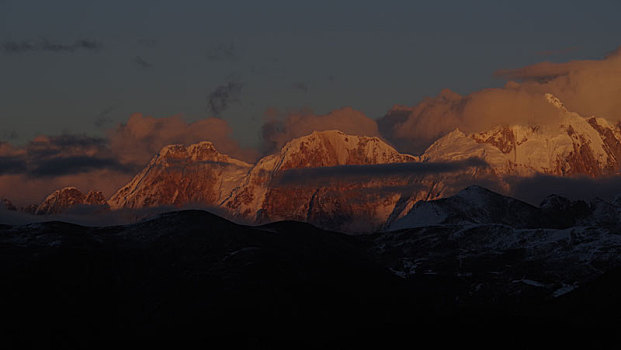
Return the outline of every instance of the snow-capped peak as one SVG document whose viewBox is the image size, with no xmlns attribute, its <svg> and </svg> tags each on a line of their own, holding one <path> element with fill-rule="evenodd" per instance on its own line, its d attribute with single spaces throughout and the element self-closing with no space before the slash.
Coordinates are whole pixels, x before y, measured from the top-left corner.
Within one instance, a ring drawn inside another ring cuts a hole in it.
<svg viewBox="0 0 621 350">
<path fill-rule="evenodd" d="M 85 194 L 75 187 L 66 187 L 55 191 L 46 197 L 44 201 L 38 206 L 35 212 L 37 214 L 53 214 L 60 213 L 72 207 L 80 205 L 106 205 L 106 201 L 103 193 L 96 191 L 91 191 L 87 194 Z"/>
<path fill-rule="evenodd" d="M 555 118 L 543 125 L 522 125 L 500 126 L 466 135 L 457 129 L 439 139 L 430 146 L 421 157 L 424 161 L 448 161 L 479 157 L 486 161 L 498 175 L 531 176 L 536 173 L 556 175 L 571 175 L 580 174 L 592 176 L 615 173 L 621 166 L 621 130 L 600 118 L 592 117 L 587 119 L 576 113 L 568 111 L 561 101 L 552 94 L 545 94 L 545 98 L 562 112 L 559 118 Z"/>
<path fill-rule="evenodd" d="M 280 159 L 278 169 L 318 167 L 346 165 L 375 164 L 414 161 L 415 157 L 399 153 L 391 146 L 377 137 L 349 135 L 337 130 L 329 130 L 325 131 L 316 131 L 308 135 L 291 140 L 283 147 L 278 155 Z"/>
<path fill-rule="evenodd" d="M 550 93 L 546 93 L 545 96 L 546 100 L 557 108 L 565 112 L 568 112 L 567 108 L 565 106 L 559 98 Z"/>
</svg>

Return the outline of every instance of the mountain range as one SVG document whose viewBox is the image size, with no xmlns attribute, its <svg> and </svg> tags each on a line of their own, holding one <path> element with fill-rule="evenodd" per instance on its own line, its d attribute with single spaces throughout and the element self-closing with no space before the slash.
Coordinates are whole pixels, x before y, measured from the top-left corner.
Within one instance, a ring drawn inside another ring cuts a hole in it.
<svg viewBox="0 0 621 350">
<path fill-rule="evenodd" d="M 278 152 L 264 157 L 255 164 L 250 164 L 221 153 L 208 141 L 190 145 L 170 145 L 165 147 L 126 185 L 121 187 L 107 201 L 99 191 L 83 194 L 75 188 L 67 188 L 54 192 L 35 209 L 37 214 L 59 213 L 77 205 L 107 205 L 113 210 L 125 208 L 133 209 L 166 206 L 179 207 L 197 206 L 216 209 L 223 215 L 238 222 L 256 224 L 287 220 L 307 222 L 328 229 L 349 232 L 367 232 L 416 225 L 425 202 L 453 195 L 473 183 L 493 184 L 494 188 L 510 193 L 509 178 L 527 178 L 539 174 L 559 176 L 604 176 L 617 174 L 621 163 L 621 128 L 597 117 L 584 117 L 570 111 L 552 94 L 542 97 L 555 107 L 559 115 L 555 122 L 527 125 L 498 126 L 487 131 L 470 133 L 455 130 L 437 140 L 421 155 L 401 154 L 381 138 L 351 135 L 334 130 L 316 132 L 290 141 Z M 423 214 L 425 221 L 434 219 Z"/>
<path fill-rule="evenodd" d="M 334 130 L 322 131 L 291 140 L 279 151 L 250 164 L 220 153 L 211 142 L 166 146 L 128 183 L 107 199 L 99 192 L 84 193 L 72 186 L 56 191 L 31 210 L 40 220 L 25 225 L 0 223 L 0 277 L 7 286 L 0 291 L 0 306 L 7 321 L 0 329 L 3 340 L 18 344 L 39 341 L 59 347 L 79 346 L 101 339 L 165 342 L 186 339 L 256 348 L 291 347 L 395 347 L 406 342 L 456 346 L 471 344 L 498 347 L 567 346 L 600 347 L 613 340 L 621 323 L 618 316 L 621 311 L 621 199 L 572 200 L 552 193 L 537 206 L 500 193 L 510 185 L 510 177 L 530 177 L 538 174 L 595 177 L 617 174 L 621 152 L 621 129 L 595 117 L 583 117 L 568 111 L 557 99 L 550 95 L 544 97 L 558 109 L 560 118 L 556 124 L 500 126 L 488 131 L 468 133 L 456 130 L 435 141 L 421 156 L 401 153 L 380 138 L 350 135 Z M 94 208 L 98 214 L 125 213 L 135 217 L 131 224 L 87 226 L 52 220 Z M 9 200 L 0 201 L 0 213 L 20 214 Z M 168 208 L 165 214 L 138 213 L 149 208 Z M 498 192 L 473 183 L 493 183 Z M 169 210 L 195 206 L 206 210 Z"/>
</svg>

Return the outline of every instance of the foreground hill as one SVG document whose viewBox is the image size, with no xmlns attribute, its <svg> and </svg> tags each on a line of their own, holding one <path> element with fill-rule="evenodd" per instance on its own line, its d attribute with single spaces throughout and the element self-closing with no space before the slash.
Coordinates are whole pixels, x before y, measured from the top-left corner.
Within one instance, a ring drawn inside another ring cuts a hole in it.
<svg viewBox="0 0 621 350">
<path fill-rule="evenodd" d="M 619 285 L 621 237 L 606 227 L 555 229 L 519 229 L 501 224 L 444 224 L 369 235 L 351 236 L 325 231 L 301 222 L 280 222 L 257 227 L 241 226 L 203 211 L 182 211 L 161 215 L 150 221 L 125 226 L 90 228 L 58 222 L 15 226 L 0 226 L 0 277 L 5 282 L 0 301 L 6 323 L 2 329 L 3 339 L 21 343 L 36 340 L 55 345 L 83 345 L 91 339 L 129 339 L 142 340 L 191 339 L 259 347 L 306 345 L 310 347 L 368 345 L 385 346 L 394 341 L 494 344 L 512 337 L 512 344 L 558 344 L 601 341 L 591 335 L 610 332 L 621 325 L 618 318 L 619 304 L 598 296 L 608 286 Z M 454 335 L 450 337 L 437 337 L 437 333 Z"/>
</svg>

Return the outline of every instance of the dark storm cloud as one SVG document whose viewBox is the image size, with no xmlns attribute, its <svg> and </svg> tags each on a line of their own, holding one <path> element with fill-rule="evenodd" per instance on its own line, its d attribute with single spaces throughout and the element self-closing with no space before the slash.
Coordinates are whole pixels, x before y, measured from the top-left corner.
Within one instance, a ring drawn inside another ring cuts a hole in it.
<svg viewBox="0 0 621 350">
<path fill-rule="evenodd" d="M 31 177 L 54 177 L 66 175 L 71 175 L 89 172 L 95 170 L 100 170 L 104 169 L 128 173 L 135 171 L 130 167 L 119 163 L 118 160 L 111 158 L 101 158 L 94 156 L 77 156 L 75 157 L 55 157 L 55 158 L 39 160 L 28 173 Z"/>
<path fill-rule="evenodd" d="M 133 166 L 120 163 L 111 152 L 105 139 L 76 135 L 62 135 L 53 137 L 40 137 L 30 142 L 26 147 L 18 149 L 7 147 L 2 148 L 5 154 L 0 154 L 0 175 L 19 174 L 26 175 L 31 178 L 46 178 L 78 174 L 96 170 L 109 170 L 124 173 L 129 173 L 137 170 Z"/>
<path fill-rule="evenodd" d="M 27 166 L 26 159 L 22 156 L 0 156 L 0 175 L 15 174 L 19 174 L 23 173 L 27 170 Z"/>
<path fill-rule="evenodd" d="M 134 63 L 141 68 L 148 68 L 152 67 L 152 64 L 141 57 L 139 56 L 135 56 L 134 60 L 133 58 L 133 63 Z"/>
<path fill-rule="evenodd" d="M 0 47 L 2 52 L 6 54 L 19 54 L 31 52 L 42 52 L 65 53 L 72 53 L 78 51 L 97 51 L 102 48 L 102 44 L 94 40 L 86 39 L 80 39 L 68 44 L 64 43 L 50 41 L 46 39 L 44 39 L 37 41 L 6 41 L 2 43 Z"/>
<path fill-rule="evenodd" d="M 421 162 L 383 164 L 361 165 L 346 165 L 329 167 L 307 168 L 291 169 L 284 171 L 282 175 L 277 178 L 276 182 L 281 185 L 299 184 L 302 183 L 306 184 L 318 181 L 333 180 L 366 177 L 372 178 L 376 177 L 389 176 L 426 175 L 454 172 L 474 167 L 480 168 L 489 167 L 486 162 L 478 158 L 471 158 L 466 160 L 453 162 Z"/>
<path fill-rule="evenodd" d="M 233 43 L 221 43 L 209 49 L 206 56 L 209 61 L 226 61 L 230 62 L 238 59 L 238 55 L 236 47 Z"/>
<path fill-rule="evenodd" d="M 93 154 L 102 153 L 107 151 L 107 140 L 103 138 L 84 136 L 86 135 L 75 135 L 68 134 L 64 135 L 38 138 L 30 142 L 26 147 L 28 157 L 34 160 L 58 155 L 63 156 L 88 153 Z"/>
<path fill-rule="evenodd" d="M 243 84 L 239 82 L 235 81 L 231 81 L 224 85 L 219 86 L 213 91 L 208 95 L 208 109 L 210 113 L 217 116 L 229 107 L 233 103 L 237 103 L 240 101 L 240 97 L 243 86 Z"/>
</svg>

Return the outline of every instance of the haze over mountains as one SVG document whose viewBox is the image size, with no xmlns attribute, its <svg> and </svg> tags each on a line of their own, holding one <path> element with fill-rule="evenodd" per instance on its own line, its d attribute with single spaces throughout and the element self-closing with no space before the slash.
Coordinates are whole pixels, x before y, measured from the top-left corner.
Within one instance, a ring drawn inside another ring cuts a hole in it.
<svg viewBox="0 0 621 350">
<path fill-rule="evenodd" d="M 616 175 L 621 164 L 621 129 L 598 117 L 584 117 L 570 111 L 553 95 L 540 96 L 560 115 L 555 124 L 499 126 L 487 131 L 467 134 L 457 129 L 435 141 L 421 156 L 400 153 L 379 137 L 349 135 L 336 130 L 316 132 L 289 141 L 277 152 L 251 164 L 219 152 L 212 142 L 205 141 L 187 146 L 179 145 L 166 146 L 128 183 L 106 200 L 101 192 L 82 193 L 74 188 L 62 189 L 50 195 L 34 211 L 38 214 L 60 213 L 75 205 L 109 206 L 112 210 L 160 207 L 187 207 L 196 206 L 217 209 L 220 214 L 240 222 L 258 224 L 283 220 L 293 220 L 307 222 L 329 229 L 350 232 L 367 232 L 401 225 L 416 203 L 450 196 L 472 184 L 480 184 L 511 195 L 516 179 L 528 179 L 538 175 L 566 177 L 584 176 L 595 177 Z"/>
</svg>

